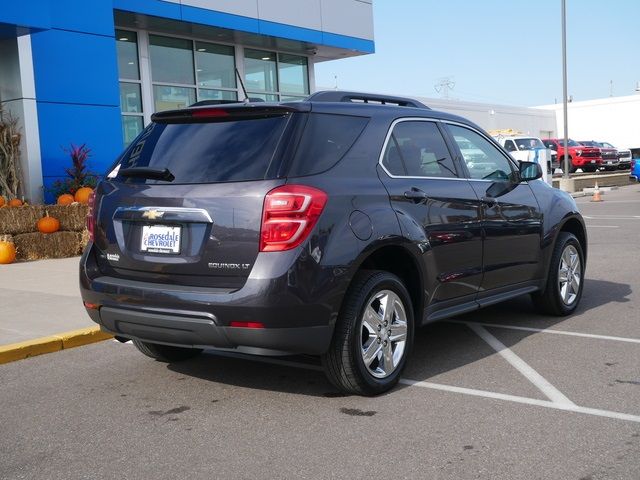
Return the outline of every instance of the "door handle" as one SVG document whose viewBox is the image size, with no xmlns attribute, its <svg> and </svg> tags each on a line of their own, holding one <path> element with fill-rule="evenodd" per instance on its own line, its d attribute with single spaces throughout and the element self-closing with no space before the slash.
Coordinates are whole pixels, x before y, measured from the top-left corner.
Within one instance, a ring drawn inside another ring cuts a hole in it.
<svg viewBox="0 0 640 480">
<path fill-rule="evenodd" d="M 488 197 L 486 196 L 481 198 L 481 202 L 486 205 L 490 207 L 494 206 L 498 203 L 496 199 L 492 197 Z"/>
<path fill-rule="evenodd" d="M 413 187 L 409 190 L 404 192 L 404 194 L 405 198 L 418 202 L 424 200 L 428 198 L 427 194 L 423 191 L 415 187 Z"/>
</svg>

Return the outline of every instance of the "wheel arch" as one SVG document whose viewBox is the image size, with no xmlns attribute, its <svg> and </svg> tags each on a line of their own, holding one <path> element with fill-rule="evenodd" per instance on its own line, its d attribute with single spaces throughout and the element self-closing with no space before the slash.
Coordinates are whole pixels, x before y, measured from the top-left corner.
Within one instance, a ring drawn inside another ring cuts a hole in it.
<svg viewBox="0 0 640 480">
<path fill-rule="evenodd" d="M 399 277 L 403 282 L 410 295 L 414 314 L 414 318 L 416 327 L 421 324 L 425 305 L 425 295 L 424 291 L 425 273 L 421 267 L 417 254 L 410 248 L 414 245 L 384 244 L 364 252 L 352 272 L 352 281 L 358 271 L 363 270 L 381 270 L 389 272 Z"/>
</svg>

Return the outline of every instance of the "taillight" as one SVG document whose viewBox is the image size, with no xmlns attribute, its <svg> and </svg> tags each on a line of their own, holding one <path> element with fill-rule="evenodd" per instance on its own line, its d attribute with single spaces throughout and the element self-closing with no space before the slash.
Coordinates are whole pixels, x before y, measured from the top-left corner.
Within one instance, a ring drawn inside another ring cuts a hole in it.
<svg viewBox="0 0 640 480">
<path fill-rule="evenodd" d="M 265 196 L 261 229 L 260 252 L 283 251 L 294 248 L 302 243 L 306 239 L 316 223 L 326 203 L 327 195 L 322 191 L 312 187 L 300 185 L 283 185 L 272 190 Z"/>
<path fill-rule="evenodd" d="M 94 241 L 95 219 L 95 190 L 90 195 L 88 201 L 88 210 L 86 220 L 86 226 L 89 233 L 89 237 L 91 241 Z"/>
</svg>

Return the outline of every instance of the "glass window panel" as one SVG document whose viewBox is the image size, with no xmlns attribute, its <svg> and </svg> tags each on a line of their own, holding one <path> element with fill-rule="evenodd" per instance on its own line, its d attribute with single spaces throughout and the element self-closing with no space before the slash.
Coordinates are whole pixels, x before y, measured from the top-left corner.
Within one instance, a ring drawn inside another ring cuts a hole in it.
<svg viewBox="0 0 640 480">
<path fill-rule="evenodd" d="M 267 92 L 273 92 L 277 91 L 276 53 L 256 50 L 245 49 L 245 85 L 247 90 Z"/>
<path fill-rule="evenodd" d="M 152 73 L 152 81 L 159 82 L 187 84 L 195 84 L 192 45 L 190 40 L 150 35 L 150 53 Z"/>
<path fill-rule="evenodd" d="M 137 43 L 137 33 L 119 30 L 115 31 L 116 38 L 118 65 L 119 77 L 122 78 L 138 80 L 140 78 L 139 73 Z"/>
<path fill-rule="evenodd" d="M 285 54 L 279 54 L 278 72 L 280 87 L 279 91 L 294 94 L 306 94 L 309 92 L 308 79 L 308 69 L 306 57 Z"/>
<path fill-rule="evenodd" d="M 197 68 L 196 73 L 198 85 L 205 87 L 228 88 L 235 88 L 236 84 L 234 47 L 217 45 L 201 42 L 196 42 L 196 50 L 195 55 Z"/>
<path fill-rule="evenodd" d="M 140 84 L 134 83 L 130 83 L 120 82 L 120 101 L 121 111 L 125 113 L 142 113 L 141 95 Z"/>
<path fill-rule="evenodd" d="M 142 131 L 143 127 L 143 118 L 140 116 L 126 116 L 122 115 L 122 127 L 123 139 L 125 146 L 129 145 Z"/>
<path fill-rule="evenodd" d="M 153 85 L 155 109 L 156 112 L 167 110 L 178 109 L 183 108 L 195 103 L 196 92 L 194 88 L 177 87 L 169 86 L 163 86 Z"/>
<path fill-rule="evenodd" d="M 234 91 L 227 91 L 204 89 L 199 89 L 199 100 L 237 100 L 237 93 Z"/>
<path fill-rule="evenodd" d="M 397 124 L 394 128 L 383 157 L 383 165 L 392 175 L 418 177 L 457 177 L 455 166 L 445 142 L 436 124 L 432 122 L 416 121 L 406 121 Z"/>
<path fill-rule="evenodd" d="M 497 181 L 508 181 L 512 179 L 514 170 L 510 161 L 490 142 L 479 134 L 469 129 L 453 125 L 448 125 L 454 139 L 458 146 L 469 171 L 470 178 L 477 179 L 487 179 Z"/>
<path fill-rule="evenodd" d="M 253 99 L 253 98 L 257 98 L 267 102 L 277 102 L 278 100 L 278 95 L 272 94 L 264 94 L 260 93 L 248 92 L 249 97 Z"/>
</svg>

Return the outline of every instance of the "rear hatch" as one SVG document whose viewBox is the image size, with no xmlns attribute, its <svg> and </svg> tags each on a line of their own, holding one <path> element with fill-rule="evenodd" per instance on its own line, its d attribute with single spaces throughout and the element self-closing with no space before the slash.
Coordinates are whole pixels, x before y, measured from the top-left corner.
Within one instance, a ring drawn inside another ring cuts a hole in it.
<svg viewBox="0 0 640 480">
<path fill-rule="evenodd" d="M 304 103 L 296 107 L 278 105 L 210 107 L 161 113 L 154 116 L 154 121 L 128 148 L 97 190 L 94 240 L 99 268 L 105 274 L 124 278 L 174 284 L 210 286 L 235 289 L 244 285 L 258 254 L 263 202 L 268 191 L 285 182 L 281 172 L 290 153 L 293 135 L 297 135 L 302 116 L 296 113 L 305 109 Z"/>
</svg>

